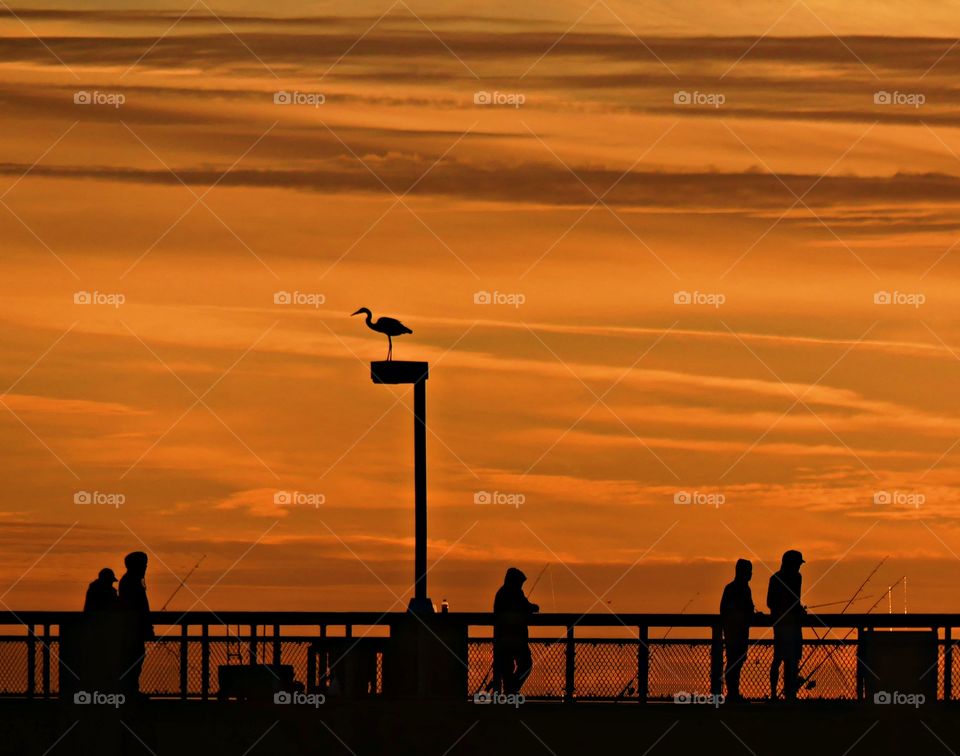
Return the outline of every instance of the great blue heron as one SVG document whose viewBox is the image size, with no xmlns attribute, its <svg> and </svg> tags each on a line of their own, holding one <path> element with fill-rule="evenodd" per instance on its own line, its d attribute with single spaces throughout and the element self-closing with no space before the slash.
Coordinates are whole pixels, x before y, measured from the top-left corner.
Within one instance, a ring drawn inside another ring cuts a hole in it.
<svg viewBox="0 0 960 756">
<path fill-rule="evenodd" d="M 368 328 L 372 330 L 386 335 L 388 339 L 388 346 L 387 361 L 392 360 L 392 337 L 413 333 L 413 331 L 394 318 L 386 317 L 380 317 L 374 322 L 371 311 L 367 308 L 363 307 L 351 314 L 354 316 L 363 313 L 366 315 L 365 321 Z"/>
</svg>

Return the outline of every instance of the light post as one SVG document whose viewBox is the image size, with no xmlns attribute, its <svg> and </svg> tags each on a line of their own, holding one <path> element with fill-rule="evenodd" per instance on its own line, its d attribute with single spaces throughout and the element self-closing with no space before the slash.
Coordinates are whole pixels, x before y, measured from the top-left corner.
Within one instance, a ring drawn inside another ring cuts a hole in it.
<svg viewBox="0 0 960 756">
<path fill-rule="evenodd" d="M 374 384 L 414 384 L 414 448 L 415 536 L 414 595 L 409 602 L 408 611 L 421 614 L 434 614 L 434 605 L 427 595 L 427 504 L 426 481 L 426 406 L 425 385 L 429 375 L 428 362 L 387 360 L 371 362 L 371 379 Z"/>
</svg>

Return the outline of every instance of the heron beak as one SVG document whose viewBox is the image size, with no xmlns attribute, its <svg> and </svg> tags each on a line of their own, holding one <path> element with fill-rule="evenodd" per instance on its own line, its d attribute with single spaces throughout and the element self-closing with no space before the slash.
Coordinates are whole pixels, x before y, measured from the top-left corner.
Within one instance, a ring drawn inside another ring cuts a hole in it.
<svg viewBox="0 0 960 756">
<path fill-rule="evenodd" d="M 358 309 L 358 310 L 351 314 L 351 316 L 354 316 L 362 313 L 362 309 Z"/>
</svg>

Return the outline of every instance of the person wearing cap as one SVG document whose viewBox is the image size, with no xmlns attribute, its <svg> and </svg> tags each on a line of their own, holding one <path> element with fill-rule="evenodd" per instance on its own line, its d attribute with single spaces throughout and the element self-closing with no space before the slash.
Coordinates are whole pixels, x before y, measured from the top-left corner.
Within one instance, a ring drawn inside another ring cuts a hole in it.
<svg viewBox="0 0 960 756">
<path fill-rule="evenodd" d="M 104 568 L 99 571 L 97 579 L 90 583 L 86 593 L 84 607 L 84 612 L 111 610 L 118 608 L 118 594 L 114 584 L 118 582 L 115 574 L 111 568 Z"/>
<path fill-rule="evenodd" d="M 740 692 L 740 683 L 741 671 L 747 656 L 750 624 L 757 613 L 753 601 L 750 583 L 753 573 L 752 563 L 746 559 L 737 559 L 734 580 L 725 586 L 720 603 L 720 615 L 726 654 L 726 663 L 724 675 L 726 686 L 726 702 L 740 702 L 744 700 Z"/>
<path fill-rule="evenodd" d="M 503 585 L 496 593 L 494 604 L 494 647 L 493 651 L 494 691 L 517 695 L 532 670 L 532 657 L 529 647 L 528 625 L 529 615 L 539 611 L 539 606 L 529 601 L 523 591 L 523 584 L 527 579 L 525 574 L 514 566 L 507 570 Z"/>
<path fill-rule="evenodd" d="M 783 668 L 783 686 L 785 699 L 789 701 L 795 700 L 799 684 L 799 664 L 802 653 L 802 621 L 807 611 L 801 603 L 802 583 L 800 568 L 805 561 L 798 550 L 789 550 L 783 553 L 780 569 L 770 577 L 767 600 L 774 632 L 774 653 L 770 671 L 771 699 L 776 700 L 781 664 Z"/>
</svg>

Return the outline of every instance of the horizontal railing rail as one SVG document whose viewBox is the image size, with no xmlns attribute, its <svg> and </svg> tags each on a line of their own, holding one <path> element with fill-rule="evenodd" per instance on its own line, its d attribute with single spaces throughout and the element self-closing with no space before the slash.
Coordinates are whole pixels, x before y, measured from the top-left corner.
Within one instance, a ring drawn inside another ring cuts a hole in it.
<svg viewBox="0 0 960 756">
<path fill-rule="evenodd" d="M 681 693 L 721 694 L 724 657 L 720 619 L 717 614 L 634 613 L 544 613 L 530 616 L 534 670 L 523 689 L 526 697 L 566 701 L 585 700 L 638 701 L 667 700 Z M 366 644 L 376 659 L 375 693 L 383 692 L 383 653 L 393 625 L 411 620 L 407 612 L 232 611 L 152 612 L 159 639 L 150 643 L 140 687 L 150 696 L 208 699 L 219 694 L 218 670 L 225 667 L 249 665 L 290 665 L 298 684 L 309 690 L 325 690 L 330 681 L 329 669 L 355 645 Z M 807 697 L 861 699 L 859 639 L 865 631 L 896 629 L 934 630 L 938 652 L 936 667 L 938 699 L 954 699 L 953 628 L 960 628 L 960 614 L 833 614 L 804 616 L 804 671 L 817 670 L 817 689 L 801 694 Z M 75 611 L 0 611 L 0 696 L 54 697 L 64 690 L 60 657 L 61 629 L 78 623 L 85 615 Z M 492 678 L 492 612 L 458 612 L 444 615 L 447 621 L 467 627 L 467 684 L 469 695 L 484 689 Z M 772 653 L 771 617 L 757 616 L 742 679 L 748 698 L 767 697 Z M 327 647 L 340 649 L 332 657 Z"/>
<path fill-rule="evenodd" d="M 309 612 L 305 611 L 226 611 L 152 612 L 154 624 L 175 625 L 222 625 L 227 624 L 256 625 L 388 625 L 409 616 L 408 612 L 340 611 Z M 713 627 L 720 622 L 718 614 L 634 613 L 599 612 L 586 614 L 574 613 L 543 613 L 530 616 L 530 625 L 594 627 L 598 626 Z M 929 628 L 960 627 L 960 613 L 874 614 L 807 614 L 801 623 L 806 627 L 867 628 Z M 57 625 L 64 621 L 82 616 L 81 611 L 28 610 L 24 611 L 0 611 L 0 626 L 25 625 Z M 492 625 L 492 612 L 453 612 L 448 615 L 471 625 Z M 759 615 L 752 624 L 757 627 L 771 626 L 770 615 Z"/>
</svg>

